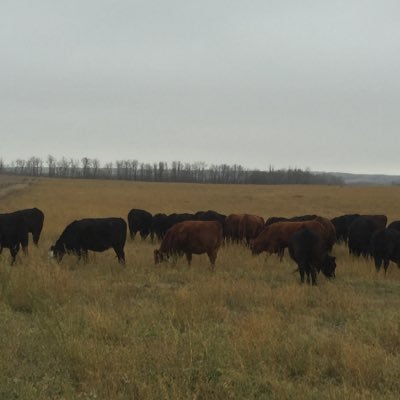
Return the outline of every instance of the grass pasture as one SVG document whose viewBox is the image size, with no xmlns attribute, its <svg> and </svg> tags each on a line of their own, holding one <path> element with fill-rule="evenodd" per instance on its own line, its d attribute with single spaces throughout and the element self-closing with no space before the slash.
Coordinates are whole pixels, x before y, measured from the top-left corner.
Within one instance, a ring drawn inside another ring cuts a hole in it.
<svg viewBox="0 0 400 400">
<path fill-rule="evenodd" d="M 90 255 L 89 264 L 78 263 L 74 257 L 66 256 L 60 266 L 47 258 L 47 250 L 70 221 L 85 217 L 126 216 L 130 208 L 143 208 L 152 212 L 189 212 L 212 209 L 225 213 L 246 212 L 264 216 L 314 213 L 329 217 L 354 212 L 387 214 L 390 221 L 400 218 L 400 187 L 241 186 L 137 183 L 112 181 L 58 180 L 40 179 L 33 184 L 0 198 L 1 212 L 37 206 L 45 212 L 46 218 L 39 248 L 29 247 L 29 257 L 19 254 L 17 266 L 10 267 L 8 249 L 0 257 L 0 399 L 353 399 L 398 399 L 400 391 L 400 270 L 390 264 L 387 276 L 377 275 L 372 262 L 350 258 L 342 245 L 333 249 L 337 259 L 337 278 L 330 283 L 321 276 L 317 287 L 301 286 L 292 261 L 286 256 L 281 264 L 276 257 L 252 257 L 249 250 L 241 246 L 226 246 L 219 252 L 215 273 L 209 271 L 207 256 L 194 256 L 191 268 L 183 258 L 175 265 L 153 265 L 152 252 L 156 245 L 146 241 L 128 239 L 126 246 L 127 266 L 121 269 L 112 251 Z"/>
</svg>

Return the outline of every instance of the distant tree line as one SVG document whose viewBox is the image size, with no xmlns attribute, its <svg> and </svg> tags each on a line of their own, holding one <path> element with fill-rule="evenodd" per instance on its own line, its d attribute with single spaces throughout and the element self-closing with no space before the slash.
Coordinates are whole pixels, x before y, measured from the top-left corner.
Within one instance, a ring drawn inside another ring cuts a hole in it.
<svg viewBox="0 0 400 400">
<path fill-rule="evenodd" d="M 155 163 L 144 163 L 137 160 L 122 160 L 101 164 L 98 159 L 85 157 L 79 160 L 63 157 L 58 160 L 50 154 L 45 161 L 38 157 L 32 157 L 27 160 L 18 159 L 7 165 L 0 158 L 0 173 L 42 177 L 101 179 L 114 179 L 138 181 L 169 182 L 204 183 L 245 184 L 319 184 L 340 185 L 344 183 L 343 179 L 329 174 L 315 173 L 297 168 L 275 169 L 271 166 L 266 170 L 252 170 L 236 164 L 232 165 L 223 164 L 215 165 L 208 165 L 204 162 L 186 163 L 175 161 L 169 164 L 163 161 Z"/>
</svg>

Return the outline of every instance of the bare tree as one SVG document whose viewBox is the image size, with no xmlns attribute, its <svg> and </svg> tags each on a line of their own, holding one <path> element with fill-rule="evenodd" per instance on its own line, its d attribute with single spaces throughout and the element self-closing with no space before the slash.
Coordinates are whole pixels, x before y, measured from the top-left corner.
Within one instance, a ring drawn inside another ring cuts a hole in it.
<svg viewBox="0 0 400 400">
<path fill-rule="evenodd" d="M 55 176 L 56 168 L 56 160 L 52 155 L 48 155 L 47 159 L 48 171 L 48 175 L 49 177 L 53 177 Z"/>
<path fill-rule="evenodd" d="M 90 166 L 91 162 L 89 158 L 85 157 L 84 156 L 81 160 L 82 166 L 82 174 L 83 178 L 89 178 L 90 176 Z"/>
<path fill-rule="evenodd" d="M 92 175 L 95 179 L 97 177 L 98 171 L 100 167 L 100 161 L 96 158 L 91 160 L 92 168 Z"/>
</svg>

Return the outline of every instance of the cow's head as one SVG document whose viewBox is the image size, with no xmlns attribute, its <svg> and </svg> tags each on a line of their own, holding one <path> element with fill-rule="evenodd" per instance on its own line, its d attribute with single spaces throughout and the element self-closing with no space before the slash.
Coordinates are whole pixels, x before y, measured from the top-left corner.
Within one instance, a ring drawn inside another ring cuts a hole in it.
<svg viewBox="0 0 400 400">
<path fill-rule="evenodd" d="M 263 251 L 262 246 L 261 246 L 253 239 L 251 239 L 249 245 L 249 247 L 251 251 L 253 256 L 258 255 Z"/>
<path fill-rule="evenodd" d="M 321 269 L 324 275 L 328 278 L 334 278 L 335 276 L 336 262 L 336 258 L 332 256 L 327 255 L 324 260 L 324 262 Z"/>
<path fill-rule="evenodd" d="M 157 250 L 154 250 L 154 260 L 155 264 L 158 264 L 162 262 L 167 261 L 167 256 L 159 250 L 155 249 Z"/>
<path fill-rule="evenodd" d="M 56 244 L 56 245 L 51 246 L 49 252 L 49 256 L 52 260 L 53 258 L 57 260 L 57 262 L 61 262 L 62 259 L 66 252 L 64 246 L 61 246 Z"/>
</svg>

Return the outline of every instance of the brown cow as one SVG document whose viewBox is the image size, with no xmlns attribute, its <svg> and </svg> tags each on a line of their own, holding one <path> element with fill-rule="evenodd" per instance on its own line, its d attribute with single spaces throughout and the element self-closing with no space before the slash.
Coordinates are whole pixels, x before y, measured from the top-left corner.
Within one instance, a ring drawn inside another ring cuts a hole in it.
<svg viewBox="0 0 400 400">
<path fill-rule="evenodd" d="M 319 216 L 312 220 L 314 221 L 318 221 L 319 222 L 325 227 L 326 231 L 324 236 L 322 237 L 325 239 L 325 243 L 329 251 L 332 250 L 333 245 L 336 241 L 336 230 L 334 226 L 330 220 L 326 218 Z"/>
<path fill-rule="evenodd" d="M 326 238 L 328 237 L 328 233 L 325 227 L 318 221 L 314 220 L 310 221 L 290 222 L 286 221 L 282 222 L 277 222 L 265 228 L 256 239 L 252 241 L 250 245 L 253 255 L 259 254 L 264 251 L 271 254 L 276 252 L 282 260 L 284 250 L 288 245 L 289 241 L 293 234 L 302 229 L 307 228 L 310 230 L 319 234 L 327 247 Z"/>
<path fill-rule="evenodd" d="M 239 223 L 238 234 L 239 239 L 245 241 L 248 246 L 250 241 L 258 236 L 264 228 L 264 218 L 254 215 L 244 214 Z"/>
<path fill-rule="evenodd" d="M 223 234 L 222 225 L 217 221 L 186 221 L 173 225 L 166 233 L 161 243 L 159 250 L 154 250 L 154 256 L 155 264 L 165 261 L 171 256 L 175 259 L 179 256 L 185 254 L 189 265 L 191 264 L 192 254 L 200 254 L 207 253 L 212 266 L 214 266 L 218 250 L 223 240 Z"/>
<path fill-rule="evenodd" d="M 225 221 L 224 230 L 224 234 L 225 238 L 229 241 L 238 243 L 240 240 L 239 231 L 239 227 L 241 219 L 243 218 L 245 214 L 231 214 L 226 217 Z"/>
</svg>

